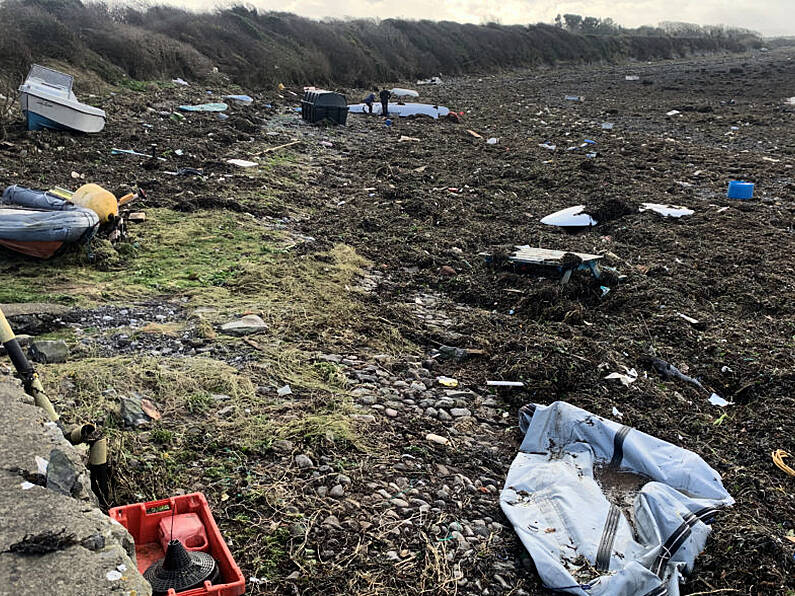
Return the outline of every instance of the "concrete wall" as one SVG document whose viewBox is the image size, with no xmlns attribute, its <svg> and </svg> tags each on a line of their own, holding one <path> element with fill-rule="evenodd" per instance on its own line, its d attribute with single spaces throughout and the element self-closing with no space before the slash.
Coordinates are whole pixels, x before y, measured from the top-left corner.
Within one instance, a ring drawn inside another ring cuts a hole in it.
<svg viewBox="0 0 795 596">
<path fill-rule="evenodd" d="M 83 463 L 84 455 L 67 442 L 54 424 L 46 422 L 33 402 L 10 377 L 2 375 L 0 366 L 0 492 L 0 596 L 55 595 L 62 596 L 97 596 L 106 595 L 151 596 L 151 588 L 137 571 L 133 541 L 128 532 L 101 512 L 90 488 L 89 474 Z M 9 552 L 10 547 L 26 538 L 48 532 L 63 532 L 62 536 L 74 534 L 74 544 L 58 551 L 35 555 Z M 37 477 L 38 467 L 37 456 L 47 462 L 46 476 Z"/>
</svg>

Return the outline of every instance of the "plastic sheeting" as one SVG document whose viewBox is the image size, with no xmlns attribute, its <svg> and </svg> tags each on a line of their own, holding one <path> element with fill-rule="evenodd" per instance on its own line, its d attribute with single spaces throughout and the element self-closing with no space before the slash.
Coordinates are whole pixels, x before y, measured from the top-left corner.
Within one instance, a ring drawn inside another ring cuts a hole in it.
<svg viewBox="0 0 795 596">
<path fill-rule="evenodd" d="M 520 427 L 526 435 L 511 467 L 500 498 L 502 508 L 529 553 L 545 585 L 550 589 L 583 596 L 679 596 L 679 582 L 691 571 L 697 554 L 704 549 L 715 509 L 735 503 L 722 484 L 720 476 L 696 454 L 626 426 L 602 418 L 561 401 L 548 406 L 528 405 L 520 411 Z"/>
<path fill-rule="evenodd" d="M 442 106 L 437 106 L 428 104 L 412 103 L 399 104 L 395 103 L 389 103 L 388 108 L 389 114 L 404 117 L 420 115 L 430 116 L 435 119 L 447 116 L 450 112 L 449 108 Z M 365 103 L 349 105 L 348 108 L 350 113 L 370 113 Z M 373 104 L 373 114 L 381 115 L 381 105 L 378 101 Z"/>
</svg>

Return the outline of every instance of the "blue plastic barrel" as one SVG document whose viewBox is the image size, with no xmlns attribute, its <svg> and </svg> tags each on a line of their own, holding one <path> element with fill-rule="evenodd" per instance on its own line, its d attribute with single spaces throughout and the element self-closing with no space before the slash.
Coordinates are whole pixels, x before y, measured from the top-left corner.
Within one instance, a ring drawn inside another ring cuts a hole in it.
<svg viewBox="0 0 795 596">
<path fill-rule="evenodd" d="M 728 198 L 745 200 L 753 198 L 754 185 L 753 183 L 741 181 L 730 181 L 727 194 Z"/>
</svg>

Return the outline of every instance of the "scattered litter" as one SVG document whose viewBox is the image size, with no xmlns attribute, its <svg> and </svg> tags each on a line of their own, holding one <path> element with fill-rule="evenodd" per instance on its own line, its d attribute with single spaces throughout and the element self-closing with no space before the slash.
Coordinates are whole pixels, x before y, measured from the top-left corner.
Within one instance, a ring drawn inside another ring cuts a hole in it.
<svg viewBox="0 0 795 596">
<path fill-rule="evenodd" d="M 183 156 L 184 155 L 184 151 L 181 149 L 177 149 L 174 151 L 175 155 L 179 156 Z"/>
<path fill-rule="evenodd" d="M 127 150 L 115 148 L 111 148 L 111 155 L 132 155 L 141 157 L 145 157 L 151 159 L 155 157 L 155 156 L 148 154 L 137 152 L 133 150 Z M 161 157 L 157 157 L 156 158 L 159 161 L 166 161 L 166 159 Z"/>
<path fill-rule="evenodd" d="M 612 415 L 620 419 L 623 418 L 623 413 L 621 413 L 614 405 L 612 408 Z"/>
<path fill-rule="evenodd" d="M 277 389 L 277 394 L 281 397 L 282 397 L 293 394 L 291 388 L 289 384 L 288 384 Z"/>
<path fill-rule="evenodd" d="M 612 122 L 603 122 L 600 127 L 604 130 L 612 130 L 614 127 L 614 123 Z"/>
<path fill-rule="evenodd" d="M 786 473 L 791 476 L 795 476 L 795 470 L 788 465 L 782 460 L 792 457 L 786 450 L 779 449 L 771 453 L 771 456 L 775 465 L 780 469 Z"/>
<path fill-rule="evenodd" d="M 75 171 L 72 171 L 71 174 L 71 178 L 74 179 L 84 179 L 86 175 L 82 174 L 81 174 Z"/>
<path fill-rule="evenodd" d="M 588 214 L 584 213 L 585 205 L 577 205 L 556 212 L 546 216 L 539 221 L 544 224 L 561 227 L 587 227 L 597 225 L 598 222 Z"/>
<path fill-rule="evenodd" d="M 733 199 L 747 200 L 753 198 L 754 187 L 753 183 L 741 181 L 730 181 L 728 186 L 727 197 Z"/>
<path fill-rule="evenodd" d="M 175 78 L 177 79 L 172 79 L 172 83 L 177 84 L 183 86 L 187 86 L 190 84 L 189 83 L 181 78 Z"/>
<path fill-rule="evenodd" d="M 724 365 L 721 369 L 721 372 L 725 374 L 727 373 L 731 373 L 734 371 L 728 366 Z"/>
<path fill-rule="evenodd" d="M 457 387 L 459 383 L 456 379 L 450 377 L 442 376 L 437 376 L 436 379 L 439 384 L 443 386 L 453 388 Z"/>
<path fill-rule="evenodd" d="M 229 117 L 227 114 L 221 113 L 217 113 L 216 116 L 218 120 L 224 121 L 229 119 Z"/>
<path fill-rule="evenodd" d="M 625 80 L 628 81 L 637 81 L 641 78 L 639 76 L 635 75 L 625 75 Z"/>
<path fill-rule="evenodd" d="M 571 95 L 566 95 L 565 98 L 566 101 L 583 102 L 585 98 L 583 96 Z"/>
<path fill-rule="evenodd" d="M 696 379 L 686 375 L 674 366 L 659 358 L 651 358 L 652 365 L 663 378 L 666 379 L 674 378 L 690 384 L 703 391 L 705 389 L 701 383 Z"/>
<path fill-rule="evenodd" d="M 146 216 L 145 212 L 131 212 L 127 217 L 127 221 L 134 223 L 142 223 L 146 222 Z"/>
<path fill-rule="evenodd" d="M 397 97 L 409 97 L 418 98 L 419 94 L 417 91 L 408 89 L 400 88 L 394 88 L 391 90 L 391 94 Z"/>
<path fill-rule="evenodd" d="M 141 407 L 144 413 L 150 418 L 155 421 L 160 420 L 162 417 L 153 402 L 148 399 L 141 399 Z"/>
<path fill-rule="evenodd" d="M 260 165 L 256 162 L 239 159 L 227 159 L 227 163 L 238 166 L 244 168 L 248 168 Z"/>
<path fill-rule="evenodd" d="M 21 489 L 24 490 L 28 490 L 37 485 L 27 481 L 23 481 L 20 485 Z"/>
<path fill-rule="evenodd" d="M 589 139 L 584 139 L 584 144 L 587 145 L 596 144 L 597 142 L 593 140 Z"/>
<path fill-rule="evenodd" d="M 694 214 L 694 211 L 685 207 L 665 204 L 647 203 L 643 203 L 639 209 L 640 213 L 649 210 L 665 217 L 669 217 L 677 218 Z"/>
<path fill-rule="evenodd" d="M 556 150 L 556 145 L 548 142 L 546 142 L 538 145 L 539 147 L 554 151 Z"/>
<path fill-rule="evenodd" d="M 432 433 L 428 433 L 425 438 L 427 440 L 440 445 L 447 445 L 451 442 L 449 439 Z"/>
<path fill-rule="evenodd" d="M 483 138 L 481 135 L 473 130 L 469 130 L 469 128 L 466 132 L 475 138 Z"/>
<path fill-rule="evenodd" d="M 334 144 L 328 141 L 320 141 L 319 143 L 320 145 L 325 147 L 332 148 Z"/>
<path fill-rule="evenodd" d="M 228 104 L 221 102 L 217 103 L 209 103 L 194 105 L 182 105 L 177 108 L 180 110 L 190 112 L 222 112 L 228 110 Z"/>
<path fill-rule="evenodd" d="M 223 99 L 229 99 L 241 103 L 245 105 L 249 105 L 253 103 L 253 98 L 247 95 L 226 95 Z"/>
<path fill-rule="evenodd" d="M 401 136 L 398 140 L 398 142 L 420 142 L 421 139 L 414 137 L 405 136 Z"/>
<path fill-rule="evenodd" d="M 516 251 L 508 258 L 509 262 L 520 265 L 556 267 L 563 275 L 560 283 L 564 284 L 569 281 L 572 271 L 577 270 L 590 271 L 597 280 L 600 274 L 598 261 L 602 259 L 602 255 L 561 251 L 524 246 L 516 246 Z"/>
<path fill-rule="evenodd" d="M 498 143 L 499 141 L 499 139 L 494 137 L 487 139 L 486 143 L 490 145 L 494 145 Z"/>
<path fill-rule="evenodd" d="M 615 372 L 611 373 L 604 377 L 606 379 L 618 379 L 624 386 L 628 386 L 633 383 L 637 380 L 638 374 L 635 368 L 627 368 L 626 366 L 622 366 L 626 372 L 626 374 Z"/>
<path fill-rule="evenodd" d="M 696 454 L 616 422 L 605 419 L 562 401 L 546 406 L 530 404 L 521 408 L 519 427 L 526 435 L 509 471 L 500 498 L 500 505 L 531 557 L 544 585 L 572 593 L 605 596 L 613 594 L 676 594 L 677 581 L 683 568 L 692 569 L 697 554 L 703 551 L 716 509 L 735 503 L 722 484 L 720 476 Z M 556 528 L 555 533 L 539 532 L 540 528 Z"/>
<path fill-rule="evenodd" d="M 692 325 L 696 326 L 700 324 L 699 320 L 693 318 L 686 315 L 682 313 L 677 313 L 678 316 Z"/>
<path fill-rule="evenodd" d="M 416 84 L 419 85 L 435 85 L 442 84 L 442 81 L 440 77 L 436 76 L 435 76 L 428 79 L 420 80 L 418 80 Z"/>
<path fill-rule="evenodd" d="M 681 113 L 680 111 L 676 110 L 672 110 L 668 112 L 667 111 L 666 116 L 672 117 L 673 116 L 680 115 Z"/>
<path fill-rule="evenodd" d="M 524 387 L 524 383 L 517 381 L 507 381 L 491 380 L 487 380 L 486 383 L 487 386 L 500 387 Z"/>
<path fill-rule="evenodd" d="M 725 407 L 731 404 L 725 399 L 717 394 L 713 392 L 709 398 L 709 402 L 713 405 L 721 407 Z"/>
<path fill-rule="evenodd" d="M 121 572 L 117 570 L 113 569 L 115 570 L 108 571 L 106 575 L 107 580 L 110 581 L 116 581 L 120 580 L 123 576 Z"/>
<path fill-rule="evenodd" d="M 260 153 L 254 155 L 257 155 L 269 153 L 273 152 L 293 146 L 294 146 L 303 142 L 302 140 L 295 140 L 288 143 L 277 146 L 267 148 Z"/>
<path fill-rule="evenodd" d="M 795 105 L 795 97 L 788 97 L 790 98 L 785 98 L 784 103 L 790 105 Z"/>
</svg>

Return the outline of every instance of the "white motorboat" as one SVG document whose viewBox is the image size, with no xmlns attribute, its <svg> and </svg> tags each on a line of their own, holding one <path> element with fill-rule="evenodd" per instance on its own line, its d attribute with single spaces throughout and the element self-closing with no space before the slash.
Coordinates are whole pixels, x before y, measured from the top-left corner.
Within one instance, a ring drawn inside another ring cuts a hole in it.
<svg viewBox="0 0 795 596">
<path fill-rule="evenodd" d="M 19 88 L 20 94 L 21 109 L 26 118 L 28 130 L 38 130 L 45 128 L 92 133 L 101 131 L 105 125 L 106 113 L 102 110 L 79 102 L 72 90 L 73 76 L 38 65 L 33 65 L 25 81 Z"/>
</svg>

